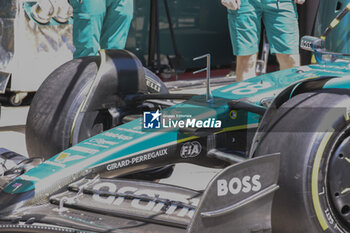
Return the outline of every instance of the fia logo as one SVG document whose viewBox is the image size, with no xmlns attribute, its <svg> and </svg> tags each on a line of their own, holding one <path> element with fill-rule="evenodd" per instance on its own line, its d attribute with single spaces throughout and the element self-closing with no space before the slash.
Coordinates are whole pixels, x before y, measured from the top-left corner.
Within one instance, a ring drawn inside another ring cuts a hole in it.
<svg viewBox="0 0 350 233">
<path fill-rule="evenodd" d="M 200 143 L 196 141 L 192 141 L 194 142 L 188 142 L 186 143 L 181 147 L 180 154 L 181 157 L 186 159 L 187 158 L 192 158 L 197 156 L 201 153 L 202 149 L 202 147 Z"/>
<path fill-rule="evenodd" d="M 152 111 L 153 112 L 144 112 L 143 115 L 143 125 L 144 129 L 157 129 L 161 128 L 161 114 L 158 109 L 156 112 Z"/>
</svg>

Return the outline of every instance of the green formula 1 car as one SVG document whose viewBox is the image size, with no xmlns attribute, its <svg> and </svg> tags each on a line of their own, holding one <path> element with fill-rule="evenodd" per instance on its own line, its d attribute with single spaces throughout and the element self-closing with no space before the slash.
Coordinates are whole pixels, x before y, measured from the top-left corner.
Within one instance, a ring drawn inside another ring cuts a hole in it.
<svg viewBox="0 0 350 233">
<path fill-rule="evenodd" d="M 303 37 L 301 44 L 303 48 L 314 51 L 319 63 L 264 75 L 218 88 L 214 91 L 207 90 L 207 95 L 181 94 L 169 94 L 164 84 L 153 74 L 142 66 L 134 55 L 124 50 L 102 51 L 100 57 L 90 57 L 73 60 L 56 69 L 41 86 L 33 101 L 28 116 L 26 134 L 29 159 L 13 153 L 2 153 L 2 175 L 0 179 L 0 232 L 272 232 L 350 232 L 350 142 L 350 63 L 347 55 L 324 52 L 324 40 L 311 37 Z M 204 191 L 196 190 L 154 182 L 171 174 L 172 165 L 177 163 L 190 163 L 203 166 L 222 169 L 209 183 Z M 183 98 L 185 102 L 173 102 Z"/>
</svg>

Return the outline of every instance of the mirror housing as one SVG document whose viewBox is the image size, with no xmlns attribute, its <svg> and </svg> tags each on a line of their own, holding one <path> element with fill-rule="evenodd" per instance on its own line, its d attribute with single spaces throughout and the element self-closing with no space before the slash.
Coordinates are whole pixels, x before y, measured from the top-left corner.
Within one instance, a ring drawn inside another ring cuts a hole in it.
<svg viewBox="0 0 350 233">
<path fill-rule="evenodd" d="M 300 46 L 302 49 L 313 52 L 318 51 L 325 51 L 325 40 L 322 39 L 317 37 L 307 36 L 303 36 L 301 39 Z"/>
</svg>

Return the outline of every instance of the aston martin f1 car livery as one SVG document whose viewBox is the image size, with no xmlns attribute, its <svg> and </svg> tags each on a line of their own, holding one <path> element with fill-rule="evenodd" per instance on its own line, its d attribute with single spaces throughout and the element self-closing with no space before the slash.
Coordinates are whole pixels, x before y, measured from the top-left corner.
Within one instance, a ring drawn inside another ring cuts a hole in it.
<svg viewBox="0 0 350 233">
<path fill-rule="evenodd" d="M 26 136 L 29 159 L 15 153 L 2 153 L 2 175 L 0 179 L 0 232 L 238 232 L 350 232 L 350 159 L 349 155 L 350 115 L 350 63 L 347 55 L 324 52 L 323 39 L 304 37 L 301 44 L 306 49 L 314 51 L 319 63 L 260 76 L 245 81 L 230 84 L 203 95 L 185 94 L 169 94 L 164 84 L 153 74 L 142 66 L 139 60 L 130 52 L 123 50 L 102 51 L 100 56 L 76 59 L 66 63 L 54 71 L 41 86 L 32 103 L 27 122 Z M 155 182 L 171 174 L 173 164 L 188 163 L 221 169 L 204 191 L 196 190 Z"/>
</svg>

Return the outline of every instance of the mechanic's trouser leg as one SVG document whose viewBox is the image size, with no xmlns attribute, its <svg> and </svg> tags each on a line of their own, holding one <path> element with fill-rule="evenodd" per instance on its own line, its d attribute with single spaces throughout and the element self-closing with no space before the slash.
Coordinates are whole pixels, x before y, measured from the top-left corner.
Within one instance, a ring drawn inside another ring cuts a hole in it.
<svg viewBox="0 0 350 233">
<path fill-rule="evenodd" d="M 74 58 L 85 56 L 93 56 L 97 54 L 100 47 L 99 45 L 102 26 L 106 10 L 106 0 L 70 0 L 70 4 L 72 5 L 73 9 L 74 20 L 73 29 L 73 43 L 76 49 L 74 53 Z"/>
<path fill-rule="evenodd" d="M 278 61 L 280 66 L 280 70 L 282 70 L 286 69 L 300 66 L 300 58 L 299 54 L 276 54 L 277 58 Z"/>
<path fill-rule="evenodd" d="M 107 12 L 104 21 L 102 29 L 101 40 L 100 44 L 102 49 L 124 49 L 126 42 L 131 22 L 133 15 L 133 0 L 107 0 Z"/>
<path fill-rule="evenodd" d="M 257 53 L 255 54 L 243 56 L 237 56 L 236 59 L 236 81 L 242 81 L 246 79 L 251 78 L 256 76 L 256 67 L 257 57 Z"/>
<path fill-rule="evenodd" d="M 76 49 L 74 53 L 74 58 L 85 56 L 92 56 L 97 55 L 99 48 L 110 49 L 124 49 L 133 12 L 133 4 L 132 0 L 69 0 L 73 8 L 74 17 L 73 34 L 73 42 Z"/>
</svg>

